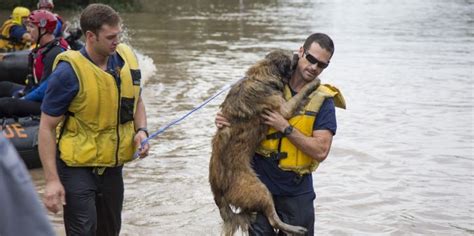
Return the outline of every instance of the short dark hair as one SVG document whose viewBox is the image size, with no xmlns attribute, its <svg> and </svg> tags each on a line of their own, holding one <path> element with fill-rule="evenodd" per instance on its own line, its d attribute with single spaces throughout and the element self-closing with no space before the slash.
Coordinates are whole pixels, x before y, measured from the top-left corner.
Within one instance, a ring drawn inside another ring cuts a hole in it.
<svg viewBox="0 0 474 236">
<path fill-rule="evenodd" d="M 80 23 L 81 29 L 84 34 L 88 31 L 90 31 L 97 35 L 99 31 L 104 24 L 111 26 L 117 26 L 121 21 L 121 19 L 117 12 L 114 9 L 107 5 L 98 3 L 94 3 L 87 6 L 82 12 L 80 18 Z"/>
<path fill-rule="evenodd" d="M 303 46 L 303 47 L 305 50 L 309 50 L 310 47 L 313 42 L 314 42 L 318 43 L 321 47 L 321 48 L 325 49 L 329 52 L 331 53 L 331 58 L 334 53 L 335 48 L 332 39 L 327 35 L 323 33 L 314 33 L 307 38 Z"/>
</svg>

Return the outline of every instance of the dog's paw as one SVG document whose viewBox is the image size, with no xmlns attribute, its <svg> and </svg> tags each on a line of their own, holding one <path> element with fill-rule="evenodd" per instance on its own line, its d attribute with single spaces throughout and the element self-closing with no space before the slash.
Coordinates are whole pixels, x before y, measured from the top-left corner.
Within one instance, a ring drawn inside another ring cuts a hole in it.
<svg viewBox="0 0 474 236">
<path fill-rule="evenodd" d="M 303 227 L 299 226 L 291 226 L 286 230 L 282 230 L 288 235 L 293 235 L 297 236 L 304 235 L 307 233 L 307 229 Z"/>
</svg>

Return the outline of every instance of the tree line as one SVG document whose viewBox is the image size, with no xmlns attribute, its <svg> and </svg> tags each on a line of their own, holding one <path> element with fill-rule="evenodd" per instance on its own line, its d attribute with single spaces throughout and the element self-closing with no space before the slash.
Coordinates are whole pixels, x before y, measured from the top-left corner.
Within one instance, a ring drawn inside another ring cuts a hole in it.
<svg viewBox="0 0 474 236">
<path fill-rule="evenodd" d="M 55 10 L 60 9 L 81 9 L 91 3 L 102 3 L 107 4 L 117 9 L 124 10 L 137 10 L 141 8 L 140 4 L 138 0 L 54 0 Z M 22 6 L 27 7 L 30 9 L 36 9 L 36 7 L 38 0 L 0 0 L 0 8 L 5 10 L 12 9 L 17 6 Z"/>
</svg>

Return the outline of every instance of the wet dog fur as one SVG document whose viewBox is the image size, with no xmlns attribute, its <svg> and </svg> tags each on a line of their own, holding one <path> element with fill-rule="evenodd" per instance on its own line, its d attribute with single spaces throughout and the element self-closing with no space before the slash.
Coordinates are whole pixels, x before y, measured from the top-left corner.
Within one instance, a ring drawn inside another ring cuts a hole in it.
<svg viewBox="0 0 474 236">
<path fill-rule="evenodd" d="M 291 235 L 300 235 L 307 232 L 304 227 L 290 225 L 281 221 L 276 212 L 271 194 L 266 187 L 258 178 L 251 165 L 251 161 L 259 144 L 264 140 L 269 127 L 263 123 L 261 116 L 265 110 L 278 110 L 287 120 L 291 117 L 308 102 L 308 96 L 318 87 L 320 82 L 317 78 L 312 82 L 308 84 L 296 95 L 288 101 L 284 99 L 283 94 L 284 86 L 290 79 L 292 72 L 292 63 L 289 55 L 282 51 L 273 51 L 262 60 L 249 68 L 244 79 L 240 81 L 232 87 L 221 106 L 223 115 L 230 121 L 231 126 L 217 130 L 212 142 L 212 153 L 209 170 L 209 179 L 215 202 L 219 209 L 221 217 L 224 222 L 223 235 L 233 235 L 239 228 L 246 233 L 250 225 L 253 212 L 261 212 L 266 216 L 273 227 Z"/>
</svg>

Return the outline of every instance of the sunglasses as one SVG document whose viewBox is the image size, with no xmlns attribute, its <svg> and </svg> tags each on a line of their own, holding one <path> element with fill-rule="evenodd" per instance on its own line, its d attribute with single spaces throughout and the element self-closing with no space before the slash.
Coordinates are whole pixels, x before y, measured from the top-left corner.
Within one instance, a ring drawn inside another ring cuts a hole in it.
<svg viewBox="0 0 474 236">
<path fill-rule="evenodd" d="M 324 69 L 328 67 L 329 65 L 329 63 L 325 63 L 320 61 L 306 51 L 304 52 L 304 56 L 312 65 L 317 64 L 317 68 L 318 67 L 322 69 Z"/>
</svg>

